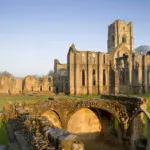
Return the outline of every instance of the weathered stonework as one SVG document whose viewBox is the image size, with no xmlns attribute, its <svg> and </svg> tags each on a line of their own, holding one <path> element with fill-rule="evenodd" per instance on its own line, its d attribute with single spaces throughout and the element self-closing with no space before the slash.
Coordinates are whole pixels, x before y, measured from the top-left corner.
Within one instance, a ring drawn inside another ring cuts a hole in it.
<svg viewBox="0 0 150 150">
<path fill-rule="evenodd" d="M 17 94 L 22 93 L 22 79 L 18 79 L 11 75 L 12 74 L 7 73 L 5 74 L 0 74 L 0 93 L 13 94 Z"/>
<path fill-rule="evenodd" d="M 24 93 L 41 92 L 48 92 L 52 93 L 54 90 L 53 81 L 53 77 L 51 76 L 45 76 L 40 79 L 34 76 L 27 76 L 24 78 L 16 78 L 10 74 L 8 73 L 2 74 L 0 74 L 0 93 L 9 94 L 20 94 Z"/>
<path fill-rule="evenodd" d="M 41 79 L 41 80 L 36 77 L 32 76 L 28 76 L 23 79 L 23 83 L 22 87 L 23 85 L 22 89 L 23 87 L 23 92 L 53 92 L 53 77 L 50 77 L 46 76 Z"/>
<path fill-rule="evenodd" d="M 149 52 L 140 54 L 134 50 L 134 40 L 133 27 L 132 22 L 127 23 L 123 21 L 119 20 L 115 20 L 108 28 L 108 51 L 107 53 L 91 51 L 81 51 L 76 48 L 74 44 L 69 48 L 67 59 L 67 64 L 62 65 L 58 62 L 55 61 L 55 65 L 54 69 L 55 75 L 54 82 L 56 82 L 57 93 L 59 92 L 63 92 L 71 94 L 116 94 L 121 93 L 125 94 L 132 93 L 146 93 L 150 92 L 150 57 Z M 63 70 L 66 74 L 58 74 L 58 70 Z"/>
<path fill-rule="evenodd" d="M 118 141 L 125 142 L 126 148 L 127 149 L 131 148 L 132 150 L 136 147 L 135 143 L 143 138 L 143 131 L 142 119 L 138 117 L 141 113 L 147 114 L 145 106 L 147 101 L 143 98 L 123 96 L 109 95 L 102 95 L 102 97 L 98 99 L 87 99 L 89 100 L 81 99 L 76 99 L 61 100 L 35 101 L 31 101 L 19 102 L 15 104 L 8 104 L 4 107 L 4 111 L 6 120 L 11 118 L 15 118 L 23 114 L 32 115 L 44 116 L 55 126 L 63 129 L 72 133 L 79 134 L 94 135 L 94 134 L 103 136 L 104 134 L 109 136 L 113 133 L 118 139 Z M 117 119 L 119 127 L 116 130 L 115 126 L 115 122 Z M 149 120 L 149 115 L 147 115 L 147 116 Z M 149 145 L 146 146 L 149 147 Z M 149 141 L 149 136 L 148 139 Z"/>
<path fill-rule="evenodd" d="M 67 93 L 67 81 L 68 77 L 67 72 L 67 66 L 66 64 L 62 64 L 57 60 L 55 60 L 54 63 L 54 82 L 55 92 L 58 93 Z"/>
</svg>

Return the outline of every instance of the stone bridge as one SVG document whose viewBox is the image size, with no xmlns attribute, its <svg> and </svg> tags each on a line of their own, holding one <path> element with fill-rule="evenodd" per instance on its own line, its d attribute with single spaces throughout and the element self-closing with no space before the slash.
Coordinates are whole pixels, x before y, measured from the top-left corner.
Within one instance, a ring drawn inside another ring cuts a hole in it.
<svg viewBox="0 0 150 150">
<path fill-rule="evenodd" d="M 18 103 L 11 105 L 9 109 L 5 111 L 9 117 L 13 116 L 17 116 L 25 113 L 29 114 L 45 116 L 51 121 L 53 125 L 57 127 L 62 128 L 72 133 L 80 134 L 97 133 L 104 133 L 113 132 L 116 121 L 120 130 L 116 134 L 120 134 L 123 139 L 132 141 L 131 139 L 133 132 L 133 128 L 134 120 L 141 112 L 145 112 L 146 99 L 134 97 L 124 96 L 107 95 L 103 95 L 98 99 L 82 99 L 84 98 L 78 99 L 53 99 L 45 101 L 33 101 Z M 136 139 L 136 137 L 133 138 Z"/>
</svg>

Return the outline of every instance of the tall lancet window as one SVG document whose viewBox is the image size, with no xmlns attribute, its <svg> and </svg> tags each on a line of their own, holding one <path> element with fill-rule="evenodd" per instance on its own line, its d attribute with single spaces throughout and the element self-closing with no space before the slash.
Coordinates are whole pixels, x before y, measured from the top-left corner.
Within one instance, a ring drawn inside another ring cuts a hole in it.
<svg viewBox="0 0 150 150">
<path fill-rule="evenodd" d="M 122 39 L 122 43 L 126 43 L 126 36 L 123 36 Z"/>
<path fill-rule="evenodd" d="M 96 84 L 96 72 L 94 68 L 92 74 L 93 78 L 92 76 L 93 82 L 93 86 L 97 85 Z"/>
<path fill-rule="evenodd" d="M 103 73 L 103 86 L 107 85 L 106 84 L 106 73 L 104 68 Z"/>
<path fill-rule="evenodd" d="M 85 86 L 85 70 L 83 68 L 82 73 L 82 86 Z"/>
</svg>

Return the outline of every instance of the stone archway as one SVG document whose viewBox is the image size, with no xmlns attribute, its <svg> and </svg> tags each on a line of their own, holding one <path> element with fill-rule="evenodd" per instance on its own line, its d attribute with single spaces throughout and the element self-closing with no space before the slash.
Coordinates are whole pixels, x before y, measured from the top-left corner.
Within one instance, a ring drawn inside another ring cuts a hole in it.
<svg viewBox="0 0 150 150">
<path fill-rule="evenodd" d="M 50 120 L 53 125 L 59 128 L 62 128 L 62 126 L 59 115 L 54 111 L 50 110 L 49 110 L 45 112 L 40 116 L 44 116 L 49 120 Z"/>
<path fill-rule="evenodd" d="M 117 119 L 120 126 L 120 123 L 118 119 L 110 113 L 107 111 L 101 109 L 95 108 L 79 108 L 71 115 L 68 121 L 67 130 L 70 132 L 78 135 L 79 139 L 81 139 L 85 145 L 85 149 L 96 149 L 94 150 L 105 149 L 110 150 L 113 143 L 114 147 L 115 150 L 115 148 L 118 150 L 118 146 L 119 148 L 119 150 L 122 150 L 123 145 L 121 139 L 122 141 L 122 134 L 122 130 L 115 133 L 118 135 L 115 135 L 111 132 L 107 131 L 110 126 L 111 126 L 110 121 L 111 121 L 111 117 L 113 117 Z M 120 132 L 121 132 L 121 133 L 117 133 Z M 107 141 L 107 145 L 106 143 Z"/>
<path fill-rule="evenodd" d="M 101 123 L 98 117 L 91 109 L 87 108 L 82 108 L 78 109 L 74 114 L 73 113 L 69 120 L 67 126 L 67 130 L 72 133 L 89 133 L 100 132 L 102 129 Z"/>
</svg>

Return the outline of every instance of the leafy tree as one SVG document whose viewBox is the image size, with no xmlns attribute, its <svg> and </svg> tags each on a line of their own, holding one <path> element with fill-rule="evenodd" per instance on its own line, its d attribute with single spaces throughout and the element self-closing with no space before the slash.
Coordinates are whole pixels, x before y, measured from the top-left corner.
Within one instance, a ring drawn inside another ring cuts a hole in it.
<svg viewBox="0 0 150 150">
<path fill-rule="evenodd" d="M 54 76 L 54 72 L 55 71 L 51 70 L 48 72 L 48 76 Z"/>
</svg>

